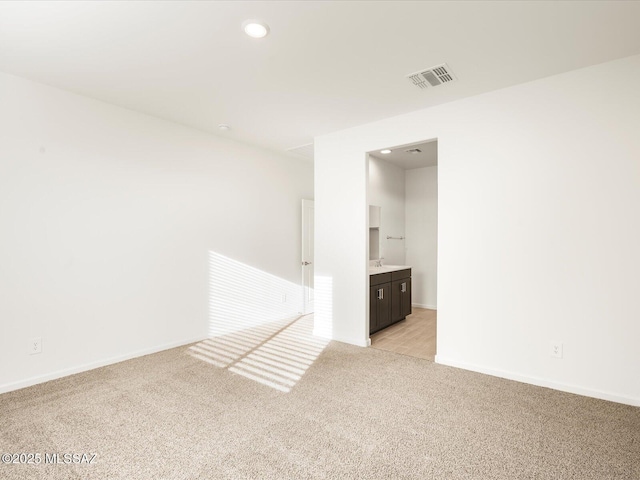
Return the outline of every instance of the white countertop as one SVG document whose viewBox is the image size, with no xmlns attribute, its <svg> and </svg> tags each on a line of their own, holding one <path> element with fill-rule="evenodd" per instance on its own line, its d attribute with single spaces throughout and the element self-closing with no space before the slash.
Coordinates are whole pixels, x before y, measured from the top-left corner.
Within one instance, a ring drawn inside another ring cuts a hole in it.
<svg viewBox="0 0 640 480">
<path fill-rule="evenodd" d="M 369 274 L 372 275 L 384 273 L 388 273 L 390 272 L 403 270 L 412 268 L 408 266 L 388 265 L 384 265 L 380 267 L 369 266 Z"/>
</svg>

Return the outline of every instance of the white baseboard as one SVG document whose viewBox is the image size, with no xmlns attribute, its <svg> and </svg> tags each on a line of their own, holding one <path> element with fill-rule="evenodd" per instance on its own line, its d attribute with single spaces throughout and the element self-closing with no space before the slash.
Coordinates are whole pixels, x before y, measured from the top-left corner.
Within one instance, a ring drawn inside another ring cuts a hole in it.
<svg viewBox="0 0 640 480">
<path fill-rule="evenodd" d="M 186 345 L 204 340 L 207 337 L 200 337 L 182 340 L 140 350 L 126 354 L 95 361 L 80 365 L 32 377 L 16 382 L 0 385 L 0 394 L 24 388 L 60 378 L 128 360 L 131 359 Z"/>
<path fill-rule="evenodd" d="M 361 339 L 359 338 L 342 337 L 326 334 L 329 332 L 326 332 L 314 329 L 313 331 L 313 335 L 324 339 L 337 341 L 353 345 L 362 347 L 366 347 L 370 346 L 371 342 L 370 338 Z"/>
<path fill-rule="evenodd" d="M 337 338 L 332 339 L 340 342 L 349 344 L 361 347 L 369 347 L 371 343 L 370 337 L 369 339 L 368 337 L 364 339 Z"/>
<path fill-rule="evenodd" d="M 412 307 L 428 309 L 433 310 L 437 310 L 437 309 L 436 305 L 412 303 Z"/>
<path fill-rule="evenodd" d="M 591 389 L 569 384 L 560 383 L 536 377 L 521 374 L 514 372 L 480 366 L 459 361 L 436 354 L 435 359 L 436 363 L 498 377 L 561 391 L 600 399 L 628 405 L 640 407 L 640 398 L 635 398 L 608 392 Z"/>
</svg>

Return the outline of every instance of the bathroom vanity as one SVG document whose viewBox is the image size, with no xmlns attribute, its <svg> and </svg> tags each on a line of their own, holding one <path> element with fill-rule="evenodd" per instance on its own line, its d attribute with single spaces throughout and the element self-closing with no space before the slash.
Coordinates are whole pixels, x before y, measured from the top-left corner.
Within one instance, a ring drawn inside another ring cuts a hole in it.
<svg viewBox="0 0 640 480">
<path fill-rule="evenodd" d="M 404 319 L 407 315 L 411 314 L 411 268 L 407 266 L 382 266 L 380 267 L 370 267 L 370 334 L 385 328 Z"/>
</svg>

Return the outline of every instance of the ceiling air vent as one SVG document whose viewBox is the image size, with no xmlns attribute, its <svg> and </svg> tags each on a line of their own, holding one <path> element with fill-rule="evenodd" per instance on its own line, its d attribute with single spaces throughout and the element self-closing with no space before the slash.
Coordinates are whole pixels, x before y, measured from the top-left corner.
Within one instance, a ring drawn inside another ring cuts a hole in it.
<svg viewBox="0 0 640 480">
<path fill-rule="evenodd" d="M 423 89 L 427 88 L 429 85 L 434 87 L 442 84 L 451 82 L 456 80 L 456 78 L 451 71 L 447 64 L 444 64 L 421 71 L 406 76 L 416 87 Z"/>
<path fill-rule="evenodd" d="M 308 160 L 314 161 L 314 147 L 313 143 L 309 143 L 311 144 L 307 144 L 299 146 L 286 149 L 286 151 L 295 154 Z"/>
</svg>

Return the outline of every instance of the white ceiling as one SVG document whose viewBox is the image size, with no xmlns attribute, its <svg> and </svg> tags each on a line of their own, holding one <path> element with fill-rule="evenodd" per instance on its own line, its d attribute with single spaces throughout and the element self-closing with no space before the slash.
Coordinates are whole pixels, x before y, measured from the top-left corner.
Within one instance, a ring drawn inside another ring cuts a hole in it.
<svg viewBox="0 0 640 480">
<path fill-rule="evenodd" d="M 437 165 L 437 139 L 423 143 L 388 148 L 392 151 L 386 155 L 379 152 L 381 151 L 370 152 L 370 155 L 376 158 L 393 164 L 405 170 L 435 166 Z M 421 152 L 415 152 L 416 149 Z"/>
<path fill-rule="evenodd" d="M 519 2 L 399 2 L 312 1 L 138 2 L 0 2 L 0 70 L 218 134 L 278 151 L 312 142 L 314 136 L 586 66 L 640 53 L 640 2 L 525 1 Z M 404 75 L 446 62 L 458 77 L 457 82 L 422 91 L 411 85 Z M 263 40 L 250 39 L 240 30 L 243 20 L 260 17 L 270 25 L 271 34 Z M 231 130 L 223 134 L 216 128 L 219 123 L 230 124 Z"/>
</svg>

